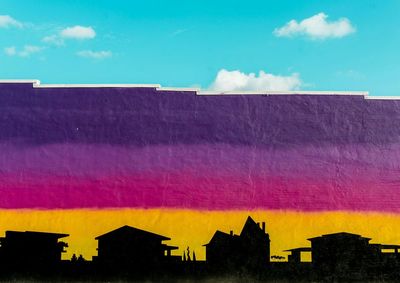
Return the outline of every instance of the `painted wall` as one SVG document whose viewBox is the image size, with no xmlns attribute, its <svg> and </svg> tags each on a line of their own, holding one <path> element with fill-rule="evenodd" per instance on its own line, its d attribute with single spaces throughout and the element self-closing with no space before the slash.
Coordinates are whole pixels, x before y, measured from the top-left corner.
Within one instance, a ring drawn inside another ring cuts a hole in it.
<svg viewBox="0 0 400 283">
<path fill-rule="evenodd" d="M 360 95 L 224 95 L 214 96 L 198 95 L 193 91 L 164 91 L 151 87 L 87 88 L 71 87 L 57 88 L 33 87 L 31 83 L 0 83 L 0 234 L 7 230 L 41 230 L 71 234 L 66 259 L 74 253 L 83 254 L 87 259 L 96 254 L 94 237 L 125 224 L 131 225 L 171 237 L 171 244 L 180 246 L 179 255 L 189 245 L 199 259 L 204 258 L 205 249 L 201 246 L 209 241 L 216 229 L 239 232 L 248 214 L 259 221 L 266 221 L 271 240 L 271 255 L 283 255 L 282 250 L 307 244 L 306 238 L 341 230 L 366 235 L 379 242 L 400 243 L 400 196 L 398 192 L 400 165 L 400 102 L 395 100 L 369 100 Z"/>
</svg>

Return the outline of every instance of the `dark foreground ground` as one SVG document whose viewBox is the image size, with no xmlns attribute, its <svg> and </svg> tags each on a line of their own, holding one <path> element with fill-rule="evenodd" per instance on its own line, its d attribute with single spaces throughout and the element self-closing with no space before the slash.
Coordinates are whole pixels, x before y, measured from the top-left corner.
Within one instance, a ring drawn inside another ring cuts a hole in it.
<svg viewBox="0 0 400 283">
<path fill-rule="evenodd" d="M 204 283 L 223 282 L 221 283 L 274 282 L 280 283 L 289 282 L 390 282 L 400 282 L 400 268 L 395 267 L 389 270 L 374 270 L 373 272 L 366 270 L 357 270 L 353 272 L 342 272 L 333 274 L 319 273 L 313 269 L 311 263 L 307 263 L 299 265 L 291 265 L 287 263 L 273 263 L 261 270 L 230 269 L 229 272 L 211 268 L 203 261 L 189 263 L 182 263 L 178 265 L 162 269 L 148 270 L 138 269 L 134 270 L 130 269 L 113 269 L 103 266 L 96 266 L 91 262 L 86 262 L 74 265 L 69 263 L 65 263 L 61 266 L 36 270 L 13 271 L 0 269 L 0 282 L 95 282 L 143 282 L 150 283 L 167 282 L 187 283 L 191 282 Z"/>
</svg>

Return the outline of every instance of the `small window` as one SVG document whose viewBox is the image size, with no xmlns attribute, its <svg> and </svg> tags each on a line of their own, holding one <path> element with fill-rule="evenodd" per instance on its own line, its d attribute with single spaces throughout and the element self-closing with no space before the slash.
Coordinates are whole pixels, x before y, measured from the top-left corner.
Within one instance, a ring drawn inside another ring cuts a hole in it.
<svg viewBox="0 0 400 283">
<path fill-rule="evenodd" d="M 311 252 L 301 252 L 300 259 L 301 262 L 312 262 L 312 259 Z"/>
</svg>

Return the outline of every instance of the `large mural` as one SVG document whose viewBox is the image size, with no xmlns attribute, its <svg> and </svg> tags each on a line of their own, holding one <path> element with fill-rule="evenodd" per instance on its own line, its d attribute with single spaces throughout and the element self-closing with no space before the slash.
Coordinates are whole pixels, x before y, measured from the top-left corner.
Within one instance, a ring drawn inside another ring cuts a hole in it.
<svg viewBox="0 0 400 283">
<path fill-rule="evenodd" d="M 125 85 L 42 85 L 34 81 L 0 83 L 0 233 L 0 277 L 5 278 L 21 275 L 81 276 L 85 278 L 137 276 L 144 278 L 163 276 L 204 277 L 225 274 L 266 278 L 322 278 L 339 277 L 360 278 L 398 275 L 400 239 L 400 102 L 392 99 L 369 99 L 365 93 L 344 93 L 206 94 L 191 90 L 165 89 L 152 85 L 133 86 Z"/>
</svg>

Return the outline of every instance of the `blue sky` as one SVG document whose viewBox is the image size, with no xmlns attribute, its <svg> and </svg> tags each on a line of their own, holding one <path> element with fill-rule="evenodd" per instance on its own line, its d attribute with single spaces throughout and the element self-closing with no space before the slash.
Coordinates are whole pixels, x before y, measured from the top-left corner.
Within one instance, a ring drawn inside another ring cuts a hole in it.
<svg viewBox="0 0 400 283">
<path fill-rule="evenodd" d="M 244 89 L 275 88 L 313 90 L 367 90 L 373 95 L 398 95 L 400 88 L 400 29 L 400 0 L 375 1 L 367 0 L 305 1 L 251 1 L 154 1 L 83 1 L 51 1 L 47 0 L 27 1 L 0 1 L 0 79 L 38 79 L 43 83 L 156 83 L 165 86 L 188 87 Z M 286 25 L 293 19 L 292 26 Z"/>
</svg>

